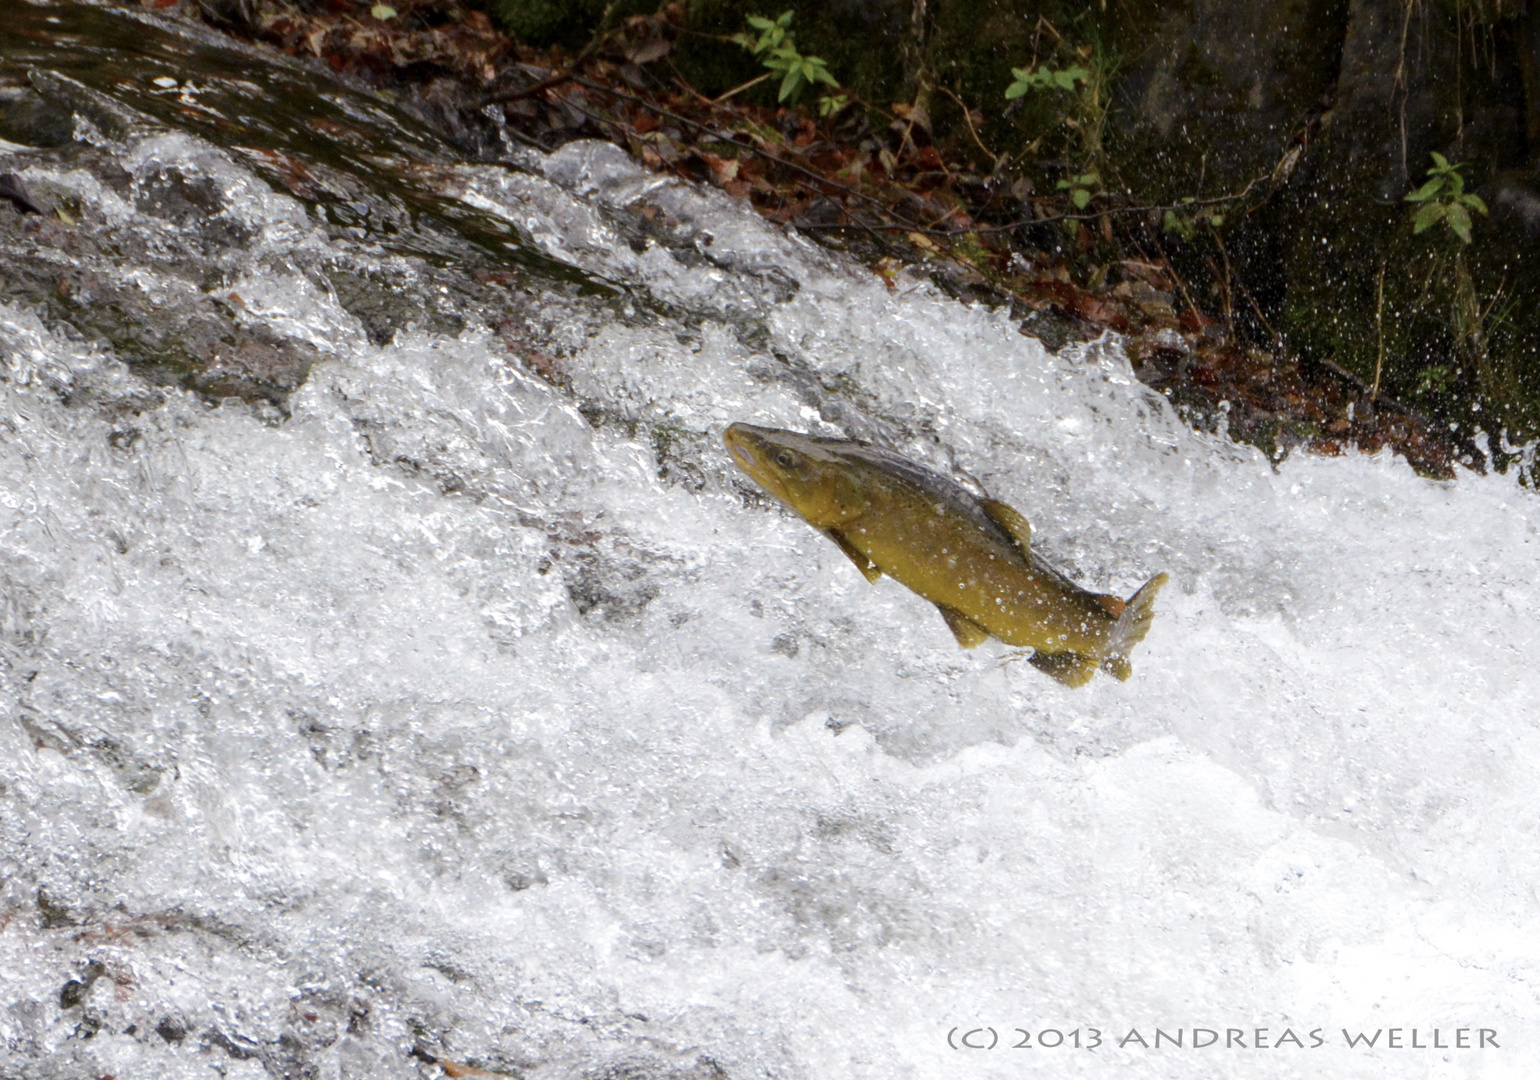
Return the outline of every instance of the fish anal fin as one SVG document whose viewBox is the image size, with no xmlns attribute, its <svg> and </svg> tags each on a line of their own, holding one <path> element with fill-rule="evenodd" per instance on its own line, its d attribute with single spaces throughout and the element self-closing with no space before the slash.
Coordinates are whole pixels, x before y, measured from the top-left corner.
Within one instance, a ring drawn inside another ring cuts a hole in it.
<svg viewBox="0 0 1540 1080">
<path fill-rule="evenodd" d="M 1047 654 L 1039 652 L 1028 658 L 1028 662 L 1041 671 L 1067 686 L 1072 688 L 1082 686 L 1093 677 L 1099 665 L 1096 658 L 1073 652 L 1066 652 Z"/>
<path fill-rule="evenodd" d="M 882 570 L 849 542 L 842 533 L 834 529 L 829 529 L 823 531 L 857 567 L 871 584 L 875 584 L 882 576 Z"/>
<path fill-rule="evenodd" d="M 938 604 L 937 607 L 960 646 L 966 649 L 972 649 L 991 637 L 990 632 L 961 612 L 953 608 Z"/>
<path fill-rule="evenodd" d="M 1121 681 L 1126 681 L 1131 677 L 1132 671 L 1131 665 L 1125 657 L 1115 656 L 1107 659 L 1101 664 L 1102 669 Z"/>
<path fill-rule="evenodd" d="M 1031 526 L 1027 519 L 1011 506 L 997 500 L 985 498 L 981 500 L 981 507 L 991 519 L 1009 534 L 1024 558 L 1030 559 Z"/>
</svg>

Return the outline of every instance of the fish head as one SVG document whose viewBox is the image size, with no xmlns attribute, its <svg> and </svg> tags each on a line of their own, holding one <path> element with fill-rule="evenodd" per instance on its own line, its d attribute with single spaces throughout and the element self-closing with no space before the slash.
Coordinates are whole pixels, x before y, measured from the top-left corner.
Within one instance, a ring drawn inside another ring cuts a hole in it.
<svg viewBox="0 0 1540 1080">
<path fill-rule="evenodd" d="M 837 441 L 820 439 L 790 431 L 734 422 L 723 435 L 737 465 L 774 497 L 788 506 L 819 530 L 837 527 L 866 512 L 871 503 L 858 464 L 839 453 Z"/>
</svg>

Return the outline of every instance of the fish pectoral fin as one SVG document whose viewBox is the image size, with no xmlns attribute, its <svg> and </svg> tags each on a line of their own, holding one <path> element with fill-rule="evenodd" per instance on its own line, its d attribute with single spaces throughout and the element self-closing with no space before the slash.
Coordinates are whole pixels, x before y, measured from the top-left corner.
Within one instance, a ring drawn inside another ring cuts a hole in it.
<svg viewBox="0 0 1540 1080">
<path fill-rule="evenodd" d="M 1024 558 L 1030 559 L 1031 526 L 1027 519 L 1015 509 L 1000 501 L 986 498 L 981 500 L 981 507 L 987 515 L 1009 534 Z"/>
<path fill-rule="evenodd" d="M 881 569 L 850 543 L 838 530 L 832 529 L 822 530 L 858 568 L 870 583 L 875 584 L 882 576 Z"/>
<path fill-rule="evenodd" d="M 953 608 L 938 603 L 937 607 L 960 646 L 966 649 L 972 649 L 991 637 L 990 632 L 961 612 Z"/>
<path fill-rule="evenodd" d="M 1096 658 L 1072 652 L 1065 652 L 1049 654 L 1038 652 L 1027 659 L 1030 664 L 1067 686 L 1072 687 L 1082 686 L 1093 677 L 1099 666 Z"/>
</svg>

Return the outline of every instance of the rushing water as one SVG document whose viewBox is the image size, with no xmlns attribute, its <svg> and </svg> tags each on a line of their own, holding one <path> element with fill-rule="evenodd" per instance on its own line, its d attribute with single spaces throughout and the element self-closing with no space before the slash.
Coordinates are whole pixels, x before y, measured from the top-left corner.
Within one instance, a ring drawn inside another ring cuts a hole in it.
<svg viewBox="0 0 1540 1080">
<path fill-rule="evenodd" d="M 714 193 L 643 172 L 605 144 L 470 163 L 388 104 L 309 69 L 120 11 L 9 4 L 0 18 L 0 168 L 51 213 L 0 218 L 0 1077 L 436 1076 L 435 1057 L 528 1077 L 1522 1077 L 1540 1070 L 1540 668 L 1540 515 L 1533 495 L 1501 476 L 1430 482 L 1391 457 L 1291 458 L 1276 470 L 1251 450 L 1186 430 L 1108 341 L 1052 355 L 997 311 L 957 305 L 916 276 L 893 287 Z M 1027 513 L 1044 554 L 1086 586 L 1124 594 L 1161 568 L 1173 575 L 1131 679 L 1067 691 L 994 643 L 963 653 L 933 609 L 889 580 L 871 588 L 832 545 L 761 497 L 729 463 L 719 433 L 732 420 L 871 438 L 979 485 Z M 1406 1030 L 1349 1051 L 1340 1030 Z M 1216 1047 L 1192 1048 L 1194 1027 L 1220 1031 Z"/>
</svg>

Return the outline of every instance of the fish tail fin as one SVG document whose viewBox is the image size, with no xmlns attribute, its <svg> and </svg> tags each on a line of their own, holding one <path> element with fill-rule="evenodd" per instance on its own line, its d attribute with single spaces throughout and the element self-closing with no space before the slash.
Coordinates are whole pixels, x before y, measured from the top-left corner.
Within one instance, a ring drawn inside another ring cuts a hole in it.
<svg viewBox="0 0 1540 1080">
<path fill-rule="evenodd" d="M 1167 574 L 1163 572 L 1154 576 L 1129 598 L 1113 627 L 1109 646 L 1100 666 L 1121 681 L 1125 681 L 1133 674 L 1127 654 L 1146 637 L 1153 618 L 1153 603 L 1156 596 L 1169 579 Z"/>
</svg>

